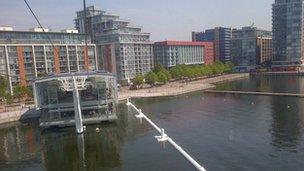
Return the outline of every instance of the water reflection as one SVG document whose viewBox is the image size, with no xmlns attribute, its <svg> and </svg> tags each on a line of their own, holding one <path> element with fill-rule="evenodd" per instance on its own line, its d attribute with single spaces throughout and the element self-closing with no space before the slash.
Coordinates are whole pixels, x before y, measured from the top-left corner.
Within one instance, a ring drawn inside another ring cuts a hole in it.
<svg viewBox="0 0 304 171">
<path fill-rule="evenodd" d="M 77 137 L 77 144 L 78 156 L 80 160 L 79 165 L 79 169 L 82 170 L 86 170 L 85 157 L 85 149 L 84 138 L 84 134 L 78 134 Z"/>
<path fill-rule="evenodd" d="M 100 170 L 108 168 L 119 168 L 121 165 L 120 155 L 121 153 L 121 145 L 123 142 L 121 138 L 121 133 L 124 134 L 119 129 L 116 124 L 111 124 L 106 126 L 101 127 L 100 133 L 95 131 L 95 126 L 88 127 L 86 131 L 83 135 L 78 135 L 74 133 L 74 130 L 66 130 L 66 132 L 53 132 L 42 135 L 43 152 L 44 164 L 47 170 Z"/>
<path fill-rule="evenodd" d="M 272 132 L 272 144 L 277 147 L 280 148 L 289 150 L 293 152 L 296 152 L 298 146 L 301 141 L 302 135 L 304 118 L 303 114 L 304 111 L 302 106 L 304 105 L 301 98 L 284 98 L 272 97 L 273 113 L 273 120 L 271 134 Z"/>
<path fill-rule="evenodd" d="M 75 131 L 73 127 L 64 129 L 43 131 L 34 125 L 29 126 L 17 124 L 12 127 L 0 129 L 0 170 L 5 169 L 22 168 L 26 165 L 30 165 L 36 169 L 41 170 L 102 170 L 113 169 L 121 170 L 122 165 L 121 158 L 121 147 L 124 142 L 137 139 L 139 134 L 145 134 L 150 128 L 147 124 L 140 125 L 136 119 L 132 114 L 128 115 L 128 111 L 126 105 L 120 105 L 118 109 L 119 119 L 114 123 L 104 123 L 101 127 L 101 125 L 88 126 L 84 134 L 80 135 L 75 134 Z M 100 132 L 96 132 L 95 127 L 100 127 Z M 33 166 L 38 164 L 38 166 Z"/>
<path fill-rule="evenodd" d="M 5 129 L 0 129 L 0 168 L 4 165 L 9 165 L 13 164 L 17 162 L 31 160 L 37 158 L 39 155 L 39 151 L 37 150 L 37 146 L 39 150 L 39 141 L 40 141 L 36 134 L 40 133 L 36 131 L 34 126 L 23 126 L 19 124 L 16 123 L 16 124 L 9 128 Z"/>
</svg>

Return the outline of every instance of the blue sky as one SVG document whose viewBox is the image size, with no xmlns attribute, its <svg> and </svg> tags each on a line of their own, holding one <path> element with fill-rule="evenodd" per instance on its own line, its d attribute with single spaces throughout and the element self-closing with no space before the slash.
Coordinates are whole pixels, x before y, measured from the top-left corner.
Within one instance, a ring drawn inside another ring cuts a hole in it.
<svg viewBox="0 0 304 171">
<path fill-rule="evenodd" d="M 275 0 L 87 0 L 87 5 L 96 5 L 107 11 L 120 15 L 124 19 L 130 20 L 133 24 L 142 26 L 143 30 L 151 33 L 151 39 L 154 41 L 169 39 L 168 40 L 191 40 L 191 31 L 199 31 L 216 26 L 237 27 L 247 26 L 253 23 L 260 28 L 271 30 L 271 5 Z M 70 28 L 74 27 L 73 20 L 76 16 L 75 11 L 82 9 L 82 0 L 28 0 L 34 10 L 45 27 L 49 27 L 55 31 L 66 28 Z M 34 19 L 24 4 L 23 0 L 0 0 L 0 25 L 8 25 L 12 26 L 17 30 L 24 30 L 37 25 Z"/>
</svg>

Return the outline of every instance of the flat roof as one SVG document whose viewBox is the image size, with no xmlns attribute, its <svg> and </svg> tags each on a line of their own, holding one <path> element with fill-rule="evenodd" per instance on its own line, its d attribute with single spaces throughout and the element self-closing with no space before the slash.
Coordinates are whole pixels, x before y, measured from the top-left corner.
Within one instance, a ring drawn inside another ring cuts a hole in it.
<svg viewBox="0 0 304 171">
<path fill-rule="evenodd" d="M 45 77 L 35 79 L 34 82 L 42 82 L 54 80 L 62 77 L 80 76 L 91 76 L 98 75 L 110 77 L 114 77 L 115 79 L 115 75 L 106 71 L 100 70 L 101 71 L 97 71 L 93 72 L 94 71 L 88 72 L 81 72 L 65 73 L 55 74 L 49 75 Z"/>
<path fill-rule="evenodd" d="M 87 34 L 81 33 L 73 33 L 57 32 L 43 32 L 27 31 L 10 31 L 0 30 L 0 33 L 16 33 L 25 34 L 23 33 L 28 34 L 55 34 L 70 35 L 80 35 L 84 36 Z"/>
<path fill-rule="evenodd" d="M 163 41 L 159 42 L 155 42 L 156 45 L 164 45 L 179 46 L 204 46 L 212 43 L 214 42 L 201 42 L 185 41 Z"/>
</svg>

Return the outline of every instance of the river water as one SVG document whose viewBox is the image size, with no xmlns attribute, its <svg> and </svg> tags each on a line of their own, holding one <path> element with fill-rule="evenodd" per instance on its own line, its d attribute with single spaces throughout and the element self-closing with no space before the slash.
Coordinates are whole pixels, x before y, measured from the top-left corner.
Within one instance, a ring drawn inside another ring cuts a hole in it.
<svg viewBox="0 0 304 171">
<path fill-rule="evenodd" d="M 203 94 L 201 91 L 176 97 L 133 100 L 133 102 L 145 112 L 155 123 L 166 129 L 167 133 L 209 171 L 236 170 L 303 170 L 304 166 L 304 99 L 289 97 L 253 96 L 241 95 Z M 99 170 L 114 171 L 118 170 L 139 171 L 174 171 L 195 170 L 195 168 L 190 164 L 169 144 L 158 144 L 154 138 L 156 132 L 145 121 L 141 124 L 134 116 L 133 112 L 128 110 L 125 105 L 119 105 L 119 120 L 114 124 L 97 125 L 88 127 L 84 135 L 76 135 L 74 128 L 70 128 L 43 132 L 38 128 L 37 124 L 26 125 L 17 123 L 0 130 L 0 170 Z M 222 83 L 217 86 L 218 89 L 263 91 L 280 92 L 303 93 L 304 77 L 252 77 L 248 79 L 227 83 Z M 100 127 L 100 132 L 95 131 L 95 127 Z"/>
</svg>

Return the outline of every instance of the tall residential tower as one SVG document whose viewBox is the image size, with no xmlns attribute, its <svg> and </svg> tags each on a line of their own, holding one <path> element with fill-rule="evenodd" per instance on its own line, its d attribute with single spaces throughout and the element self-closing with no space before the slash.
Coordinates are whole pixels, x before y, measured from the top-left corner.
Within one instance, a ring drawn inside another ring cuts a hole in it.
<svg viewBox="0 0 304 171">
<path fill-rule="evenodd" d="M 299 65 L 303 59 L 303 28 L 303 0 L 276 0 L 272 7 L 272 16 L 273 38 L 273 47 L 274 51 L 273 62 L 280 65 Z"/>
</svg>

